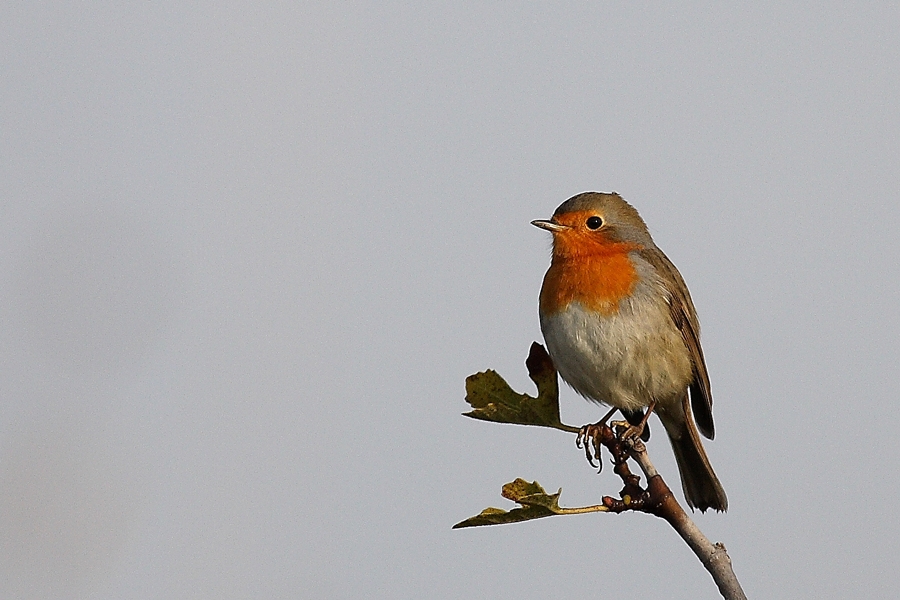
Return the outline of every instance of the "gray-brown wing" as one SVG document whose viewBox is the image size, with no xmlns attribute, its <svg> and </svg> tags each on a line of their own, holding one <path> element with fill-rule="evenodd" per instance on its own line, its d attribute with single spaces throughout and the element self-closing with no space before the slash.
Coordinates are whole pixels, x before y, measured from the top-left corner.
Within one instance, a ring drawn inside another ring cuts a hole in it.
<svg viewBox="0 0 900 600">
<path fill-rule="evenodd" d="M 713 439 L 715 434 L 712 413 L 712 398 L 708 374 L 699 338 L 700 329 L 698 318 L 687 287 L 677 269 L 661 250 L 656 247 L 639 251 L 640 256 L 656 267 L 662 277 L 669 296 L 669 302 L 673 320 L 675 324 L 681 332 L 692 361 L 694 373 L 693 381 L 690 385 L 690 395 L 692 411 L 699 430 L 706 438 Z"/>
</svg>

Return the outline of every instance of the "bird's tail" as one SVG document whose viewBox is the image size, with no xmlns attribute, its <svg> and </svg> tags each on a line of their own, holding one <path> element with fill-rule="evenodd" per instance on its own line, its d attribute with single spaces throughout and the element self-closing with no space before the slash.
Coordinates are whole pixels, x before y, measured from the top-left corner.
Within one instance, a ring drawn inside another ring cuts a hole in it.
<svg viewBox="0 0 900 600">
<path fill-rule="evenodd" d="M 688 396 L 684 396 L 683 409 L 684 418 L 675 418 L 671 415 L 659 413 L 668 434 L 678 467 L 685 497 L 689 506 L 704 512 L 710 508 L 720 511 L 726 511 L 728 504 L 725 492 L 709 461 L 700 439 L 698 430 L 692 419 Z"/>
</svg>

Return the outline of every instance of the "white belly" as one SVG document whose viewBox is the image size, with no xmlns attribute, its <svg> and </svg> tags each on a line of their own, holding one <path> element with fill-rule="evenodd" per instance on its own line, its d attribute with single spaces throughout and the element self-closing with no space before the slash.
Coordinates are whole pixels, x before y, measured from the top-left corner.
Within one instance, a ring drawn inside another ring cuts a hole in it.
<svg viewBox="0 0 900 600">
<path fill-rule="evenodd" d="M 580 394 L 590 399 L 623 409 L 633 410 L 648 406 L 654 399 L 664 406 L 681 399 L 692 378 L 692 369 L 687 349 L 671 318 L 668 305 L 663 300 L 634 300 L 621 302 L 620 311 L 614 315 L 604 316 L 588 311 L 578 302 L 573 302 L 563 311 L 541 319 L 541 326 L 549 354 L 562 378 Z"/>
</svg>

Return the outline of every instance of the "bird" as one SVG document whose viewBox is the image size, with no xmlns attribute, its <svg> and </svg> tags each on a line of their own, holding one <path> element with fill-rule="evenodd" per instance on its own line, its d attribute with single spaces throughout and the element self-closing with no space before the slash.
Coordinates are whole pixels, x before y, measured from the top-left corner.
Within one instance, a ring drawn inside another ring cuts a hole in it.
<svg viewBox="0 0 900 600">
<path fill-rule="evenodd" d="M 710 463 L 697 430 L 710 440 L 715 436 L 709 376 L 700 342 L 700 325 L 688 288 L 676 267 L 656 245 L 637 210 L 616 193 L 584 192 L 564 201 L 549 220 L 534 220 L 531 224 L 552 233 L 552 258 L 541 287 L 539 302 L 540 327 L 552 362 L 563 380 L 585 399 L 619 409 L 636 430 L 631 433 L 642 434 L 651 412 L 657 414 L 669 438 L 677 464 L 686 501 L 692 509 L 726 511 L 728 506 L 726 493 Z"/>
</svg>

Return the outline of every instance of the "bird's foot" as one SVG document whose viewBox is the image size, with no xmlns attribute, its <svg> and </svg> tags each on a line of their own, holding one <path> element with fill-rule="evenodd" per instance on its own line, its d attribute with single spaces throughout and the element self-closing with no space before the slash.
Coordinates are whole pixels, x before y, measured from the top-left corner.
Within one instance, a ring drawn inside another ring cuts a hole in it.
<svg viewBox="0 0 900 600">
<path fill-rule="evenodd" d="M 611 424 L 614 429 L 619 440 L 625 443 L 629 448 L 633 448 L 637 442 L 642 440 L 646 442 L 649 438 L 649 429 L 646 423 L 656 407 L 656 401 L 652 401 L 637 423 L 633 422 L 633 419 L 628 418 L 629 412 L 625 414 L 627 421 L 616 421 Z M 635 415 L 641 412 L 629 414 Z"/>
<path fill-rule="evenodd" d="M 615 431 L 617 438 L 629 447 L 632 447 L 643 438 L 646 422 L 644 421 L 635 425 L 631 424 L 626 421 L 615 421 L 609 424 Z"/>
<path fill-rule="evenodd" d="M 598 469 L 598 472 L 602 471 L 602 461 L 600 460 L 601 436 L 601 429 L 606 423 L 596 423 L 582 426 L 576 438 L 576 446 L 580 449 L 584 449 L 586 458 L 591 466 Z M 597 463 L 594 462 L 596 457 Z"/>
<path fill-rule="evenodd" d="M 591 466 L 598 469 L 598 474 L 602 469 L 602 462 L 600 458 L 600 450 L 603 444 L 604 439 L 612 435 L 612 431 L 606 423 L 616 409 L 612 409 L 601 420 L 596 423 L 582 426 L 576 438 L 576 445 L 579 449 L 583 448 L 587 460 Z"/>
</svg>

